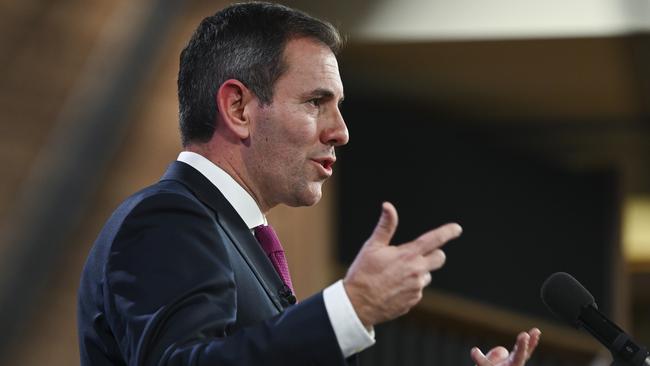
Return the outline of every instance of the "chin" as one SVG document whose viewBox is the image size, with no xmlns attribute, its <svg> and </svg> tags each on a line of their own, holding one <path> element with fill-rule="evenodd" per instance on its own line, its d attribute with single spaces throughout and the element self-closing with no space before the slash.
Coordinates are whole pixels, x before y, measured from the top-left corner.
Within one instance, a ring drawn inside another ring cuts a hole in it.
<svg viewBox="0 0 650 366">
<path fill-rule="evenodd" d="M 316 187 L 312 185 L 307 187 L 307 189 L 297 196 L 295 198 L 294 203 L 289 205 L 293 207 L 311 206 L 315 205 L 321 200 L 322 196 L 321 186 L 319 183 Z"/>
</svg>

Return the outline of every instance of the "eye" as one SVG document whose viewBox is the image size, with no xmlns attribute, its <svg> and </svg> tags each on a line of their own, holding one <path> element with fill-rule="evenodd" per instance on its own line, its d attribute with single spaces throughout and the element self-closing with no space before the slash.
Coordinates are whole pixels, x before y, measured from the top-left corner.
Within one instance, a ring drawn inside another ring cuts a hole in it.
<svg viewBox="0 0 650 366">
<path fill-rule="evenodd" d="M 322 101 L 321 98 L 314 98 L 307 101 L 307 102 L 311 104 L 316 107 L 318 107 L 320 106 Z"/>
</svg>

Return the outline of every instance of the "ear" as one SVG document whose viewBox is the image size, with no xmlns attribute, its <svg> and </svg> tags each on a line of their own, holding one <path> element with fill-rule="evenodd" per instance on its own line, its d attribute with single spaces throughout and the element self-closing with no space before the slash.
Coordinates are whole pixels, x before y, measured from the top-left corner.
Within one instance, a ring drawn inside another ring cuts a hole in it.
<svg viewBox="0 0 650 366">
<path fill-rule="evenodd" d="M 215 99 L 218 110 L 219 120 L 218 125 L 226 129 L 242 140 L 248 138 L 250 133 L 250 119 L 246 110 L 248 105 L 255 100 L 254 94 L 242 83 L 238 80 L 234 79 L 230 79 L 222 83 L 215 96 Z"/>
</svg>

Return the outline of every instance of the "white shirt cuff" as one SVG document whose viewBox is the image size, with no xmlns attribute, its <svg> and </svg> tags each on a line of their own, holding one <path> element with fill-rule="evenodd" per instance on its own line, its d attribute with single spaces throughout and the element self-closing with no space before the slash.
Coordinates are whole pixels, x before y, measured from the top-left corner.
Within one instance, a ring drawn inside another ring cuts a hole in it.
<svg viewBox="0 0 650 366">
<path fill-rule="evenodd" d="M 327 288 L 323 292 L 323 296 L 326 309 L 340 348 L 345 359 L 375 344 L 375 335 L 374 328 L 366 329 L 361 322 L 354 309 L 344 288 L 342 280 L 340 280 Z"/>
</svg>

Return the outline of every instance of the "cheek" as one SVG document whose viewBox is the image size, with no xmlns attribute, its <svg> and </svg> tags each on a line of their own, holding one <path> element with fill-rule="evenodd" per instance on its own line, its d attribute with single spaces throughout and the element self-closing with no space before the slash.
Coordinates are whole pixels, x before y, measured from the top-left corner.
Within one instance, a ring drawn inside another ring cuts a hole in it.
<svg viewBox="0 0 650 366">
<path fill-rule="evenodd" d="M 312 156 L 315 152 L 314 141 L 308 131 L 301 131 L 296 129 L 294 130 L 288 130 L 281 134 L 275 136 L 274 141 L 269 141 L 270 145 L 274 152 L 276 163 L 281 166 L 292 167 L 292 170 L 296 170 L 298 166 L 303 166 L 308 158 Z"/>
<path fill-rule="evenodd" d="M 314 142 L 318 140 L 317 136 L 318 116 L 311 112 L 305 109 L 304 105 L 299 105 L 291 109 L 287 109 L 282 115 L 279 120 L 278 129 L 284 137 L 285 142 L 297 147 L 311 146 Z"/>
<path fill-rule="evenodd" d="M 288 108 L 284 110 L 275 110 L 271 113 L 267 115 L 258 133 L 264 137 L 260 143 L 265 145 L 263 158 L 268 162 L 279 167 L 293 165 L 300 163 L 304 163 L 305 158 L 316 152 L 320 140 L 318 135 L 316 117 L 309 114 L 299 108 L 288 109 Z"/>
</svg>

